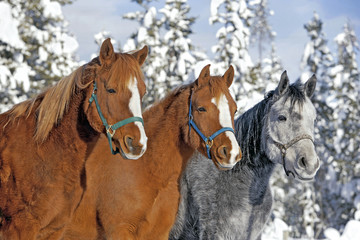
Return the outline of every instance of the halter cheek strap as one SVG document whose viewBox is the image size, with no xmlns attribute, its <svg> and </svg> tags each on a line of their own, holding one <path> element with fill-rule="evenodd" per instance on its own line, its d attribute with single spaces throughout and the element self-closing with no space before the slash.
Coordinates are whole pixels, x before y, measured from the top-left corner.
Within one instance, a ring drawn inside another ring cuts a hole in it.
<svg viewBox="0 0 360 240">
<path fill-rule="evenodd" d="M 288 149 L 293 145 L 298 142 L 298 141 L 307 139 L 312 141 L 312 143 L 314 143 L 313 139 L 310 135 L 306 134 L 303 134 L 298 136 L 293 139 L 288 143 L 287 144 L 283 144 L 274 140 L 270 137 L 270 139 L 274 142 L 275 146 L 279 148 L 281 152 L 283 165 L 284 170 L 287 176 L 291 173 L 295 179 L 295 175 L 291 170 L 287 170 L 286 168 L 286 164 L 285 159 L 287 149 Z"/>
<path fill-rule="evenodd" d="M 94 82 L 94 87 L 93 92 L 89 100 L 90 106 L 93 101 L 94 101 L 99 115 L 103 124 L 105 127 L 108 140 L 110 146 L 111 152 L 114 155 L 118 153 L 120 153 L 119 149 L 113 150 L 112 143 L 112 138 L 114 135 L 117 129 L 127 124 L 138 121 L 142 123 L 144 125 L 143 119 L 140 117 L 131 117 L 118 122 L 112 125 L 109 125 L 106 120 L 101 111 L 100 106 L 98 102 L 97 95 L 96 96 L 97 86 L 95 80 Z"/>
<path fill-rule="evenodd" d="M 234 132 L 233 128 L 227 127 L 222 128 L 217 131 L 211 135 L 212 136 L 207 137 L 202 133 L 193 120 L 192 109 L 192 92 L 190 97 L 189 112 L 189 123 L 188 121 L 189 127 L 189 135 L 191 132 L 191 127 L 195 128 L 194 129 L 199 135 L 205 143 L 206 147 L 207 154 L 209 159 L 211 159 L 211 156 L 210 151 L 213 144 L 213 139 L 220 134 L 226 131 L 230 131 L 234 133 Z"/>
</svg>

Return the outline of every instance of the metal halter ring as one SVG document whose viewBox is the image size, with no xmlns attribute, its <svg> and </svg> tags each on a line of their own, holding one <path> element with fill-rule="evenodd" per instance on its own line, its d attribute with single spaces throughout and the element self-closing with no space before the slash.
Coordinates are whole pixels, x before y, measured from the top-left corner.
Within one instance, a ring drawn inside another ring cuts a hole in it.
<svg viewBox="0 0 360 240">
<path fill-rule="evenodd" d="M 213 144 L 213 140 L 211 139 L 212 140 L 208 139 L 206 141 L 206 145 L 210 148 L 211 148 Z"/>
<path fill-rule="evenodd" d="M 114 136 L 116 130 L 114 130 L 112 129 L 112 125 L 109 125 L 106 129 L 107 133 L 112 137 Z"/>
</svg>

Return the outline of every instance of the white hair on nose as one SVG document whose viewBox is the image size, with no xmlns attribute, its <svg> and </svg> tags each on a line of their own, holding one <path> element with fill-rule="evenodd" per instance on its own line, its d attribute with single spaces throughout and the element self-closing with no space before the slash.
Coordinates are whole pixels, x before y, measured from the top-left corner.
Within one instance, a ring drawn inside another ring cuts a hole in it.
<svg viewBox="0 0 360 240">
<path fill-rule="evenodd" d="M 233 128 L 232 119 L 230 111 L 230 109 L 228 101 L 225 95 L 223 94 L 222 93 L 218 101 L 217 102 L 215 98 L 212 98 L 211 102 L 216 105 L 219 111 L 219 120 L 220 124 L 224 129 L 224 127 L 228 127 Z M 226 135 L 229 139 L 231 143 L 231 150 L 230 152 L 231 156 L 229 162 L 229 164 L 236 164 L 236 156 L 238 156 L 240 152 L 240 149 L 236 140 L 235 136 L 232 132 L 226 131 L 225 133 Z"/>
</svg>

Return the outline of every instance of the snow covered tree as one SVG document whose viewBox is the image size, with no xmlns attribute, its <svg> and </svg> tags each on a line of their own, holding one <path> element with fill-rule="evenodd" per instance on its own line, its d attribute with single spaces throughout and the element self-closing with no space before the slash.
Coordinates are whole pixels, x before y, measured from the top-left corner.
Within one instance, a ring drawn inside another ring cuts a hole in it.
<svg viewBox="0 0 360 240">
<path fill-rule="evenodd" d="M 293 230 L 297 237 L 304 236 L 315 238 L 323 237 L 325 228 L 333 227 L 341 231 L 360 205 L 360 195 L 354 189 L 360 189 L 360 182 L 356 176 L 360 176 L 359 153 L 359 138 L 357 133 L 360 128 L 358 121 L 360 115 L 358 102 L 359 96 L 359 74 L 356 62 L 356 54 L 359 49 L 356 36 L 347 23 L 344 28 L 344 32 L 338 35 L 335 39 L 338 46 L 338 54 L 336 64 L 327 46 L 327 41 L 322 31 L 322 22 L 315 12 L 313 19 L 304 26 L 310 38 L 310 42 L 306 44 L 301 66 L 304 72 L 300 79 L 305 79 L 314 72 L 318 77 L 318 90 L 313 99 L 318 115 L 315 129 L 316 133 L 315 140 L 318 154 L 322 164 L 314 182 L 302 186 L 296 191 L 297 201 L 292 203 L 288 202 L 286 209 L 303 209 L 296 218 L 302 225 L 293 223 Z M 285 218 L 284 220 L 291 225 L 290 220 Z M 288 200 L 296 196 L 288 195 Z"/>
<path fill-rule="evenodd" d="M 332 80 L 332 86 L 333 95 L 328 101 L 330 106 L 334 109 L 333 114 L 335 120 L 334 127 L 336 130 L 333 139 L 335 151 L 335 156 L 329 167 L 329 174 L 332 178 L 331 187 L 326 199 L 330 201 L 326 207 L 328 208 L 327 217 L 331 226 L 344 226 L 350 217 L 354 215 L 355 211 L 360 209 L 360 195 L 358 190 L 360 187 L 360 182 L 359 178 L 360 174 L 360 137 L 358 133 L 360 128 L 360 124 L 359 120 L 360 112 L 359 100 L 360 96 L 360 86 L 359 69 L 357 65 L 357 54 L 359 51 L 359 43 L 354 31 L 351 27 L 349 23 L 345 23 L 343 32 L 337 35 L 335 39 L 338 51 L 336 65 L 330 69 L 329 75 Z M 338 201 L 334 205 L 334 199 Z"/>
<path fill-rule="evenodd" d="M 276 53 L 276 48 L 274 43 L 271 44 L 271 49 L 270 56 L 263 59 L 262 62 L 261 73 L 260 75 L 265 83 L 265 92 L 272 90 L 276 88 L 279 82 L 281 75 L 284 70 L 281 61 L 279 57 Z"/>
<path fill-rule="evenodd" d="M 211 14 L 209 20 L 210 24 L 220 23 L 222 25 L 216 35 L 218 41 L 216 45 L 212 47 L 212 51 L 215 55 L 215 62 L 217 62 L 217 73 L 222 73 L 231 63 L 235 68 L 235 77 L 232 87 L 240 112 L 251 107 L 260 96 L 258 86 L 265 88 L 265 85 L 253 70 L 254 65 L 249 53 L 250 33 L 250 26 L 251 20 L 254 16 L 247 0 L 232 1 L 230 0 L 212 0 L 210 6 Z"/>
<path fill-rule="evenodd" d="M 200 52 L 193 46 L 189 37 L 192 32 L 191 27 L 196 18 L 187 16 L 190 10 L 187 0 L 166 0 L 164 7 L 160 9 L 158 13 L 155 7 L 151 5 L 151 1 L 135 0 L 144 10 L 126 14 L 124 18 L 139 22 L 140 26 L 136 33 L 134 33 L 124 46 L 124 50 L 130 50 L 141 47 L 145 44 L 149 46 L 150 51 L 144 66 L 144 72 L 146 76 L 148 93 L 143 100 L 145 106 L 159 99 L 176 86 L 188 79 L 193 70 L 195 62 L 204 59 L 204 54 Z M 163 16 L 160 18 L 159 13 Z"/>
<path fill-rule="evenodd" d="M 189 37 L 192 32 L 191 27 L 196 18 L 187 16 L 190 10 L 187 0 L 167 0 L 164 7 L 158 11 L 164 14 L 162 21 L 164 24 L 165 31 L 163 42 L 168 47 L 167 50 L 166 55 L 168 59 L 168 63 L 166 67 L 166 72 L 167 76 L 166 81 L 166 87 L 168 91 L 188 79 L 190 74 L 192 73 L 194 64 L 198 61 L 203 60 L 198 52 L 191 42 Z"/>
<path fill-rule="evenodd" d="M 268 0 L 254 0 L 249 3 L 250 7 L 254 13 L 254 17 L 251 22 L 250 28 L 251 32 L 251 36 L 252 42 L 256 43 L 258 50 L 260 70 L 262 68 L 263 52 L 265 48 L 266 43 L 273 41 L 276 34 L 272 29 L 268 21 L 268 17 L 274 14 L 274 12 L 268 8 Z"/>
<path fill-rule="evenodd" d="M 74 53 L 78 46 L 77 42 L 73 37 L 69 35 L 66 29 L 67 25 L 62 14 L 61 5 L 71 2 L 66 0 L 55 1 L 45 0 L 24 1 L 20 0 L 5 0 L 1 2 L 1 9 L 8 15 L 0 15 L 0 20 L 10 22 L 11 34 L 9 39 L 9 32 L 5 32 L 1 31 L 1 48 L 5 50 L 1 54 L 1 63 L 8 63 L 1 68 L 5 67 L 10 71 L 4 71 L 1 85 L 6 87 L 1 90 L 1 102 L 5 104 L 10 105 L 29 97 L 41 89 L 64 76 L 68 75 L 77 65 L 74 59 Z M 12 93 L 17 94 L 14 98 Z M 13 43 L 10 39 L 15 39 Z M 9 91 L 10 95 L 5 93 Z M 11 14 L 9 14 L 9 7 Z"/>
<path fill-rule="evenodd" d="M 114 46 L 114 50 L 119 51 L 121 51 L 121 48 L 117 45 L 117 41 L 112 37 L 111 33 L 105 30 L 103 30 L 94 35 L 94 39 L 95 43 L 98 47 L 98 49 L 91 55 L 91 59 L 97 57 L 99 54 L 102 43 L 108 38 L 112 39 L 111 40 L 112 45 Z"/>
<path fill-rule="evenodd" d="M 2 112 L 14 104 L 27 98 L 23 94 L 23 92 L 29 91 L 30 83 L 29 75 L 33 74 L 28 65 L 23 59 L 25 43 L 21 39 L 18 29 L 20 23 L 13 15 L 14 10 L 10 4 L 6 2 L 0 2 L 0 24 L 5 27 L 0 27 L 0 112 Z"/>
<path fill-rule="evenodd" d="M 143 71 L 146 77 L 145 79 L 147 87 L 147 93 L 144 97 L 143 101 L 143 105 L 146 106 L 160 99 L 166 92 L 166 80 L 167 74 L 165 66 L 167 65 L 167 48 L 160 36 L 160 29 L 163 25 L 163 23 L 159 18 L 156 8 L 149 5 L 150 0 L 135 0 L 135 2 L 143 8 L 143 11 L 138 11 L 124 15 L 124 18 L 139 22 L 140 25 L 137 31 L 128 39 L 123 48 L 123 50 L 128 51 L 140 48 L 147 44 L 149 48 L 149 54 L 143 67 Z"/>
<path fill-rule="evenodd" d="M 327 41 L 325 35 L 322 31 L 323 22 L 320 19 L 318 14 L 314 11 L 314 15 L 311 21 L 304 25 L 304 27 L 307 31 L 310 41 L 306 44 L 300 67 L 302 71 L 301 79 L 304 83 L 314 72 L 319 78 L 326 77 L 327 73 L 327 69 L 333 65 L 334 60 L 332 55 L 327 45 Z"/>
</svg>

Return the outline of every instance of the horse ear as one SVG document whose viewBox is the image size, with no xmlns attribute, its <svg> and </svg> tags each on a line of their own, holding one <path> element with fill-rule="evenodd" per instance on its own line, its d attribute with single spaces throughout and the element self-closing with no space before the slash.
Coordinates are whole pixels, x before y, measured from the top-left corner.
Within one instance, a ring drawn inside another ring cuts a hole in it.
<svg viewBox="0 0 360 240">
<path fill-rule="evenodd" d="M 146 44 L 142 49 L 131 54 L 138 62 L 141 67 L 145 61 L 146 58 L 148 54 L 148 48 Z"/>
<path fill-rule="evenodd" d="M 99 58 L 100 60 L 100 64 L 103 65 L 107 65 L 111 63 L 115 55 L 112 43 L 111 42 L 110 38 L 107 38 L 102 44 L 100 50 Z"/>
<path fill-rule="evenodd" d="M 223 76 L 222 76 L 226 81 L 228 88 L 230 87 L 233 81 L 234 75 L 234 69 L 232 65 L 230 65 L 230 66 Z"/>
<path fill-rule="evenodd" d="M 275 90 L 275 94 L 279 95 L 280 96 L 281 96 L 288 90 L 289 86 L 289 80 L 287 74 L 287 73 L 288 72 L 284 71 L 281 76 L 280 81 L 277 88 Z"/>
<path fill-rule="evenodd" d="M 205 66 L 202 70 L 198 78 L 197 83 L 199 87 L 201 85 L 207 81 L 209 81 L 210 75 L 210 64 L 209 64 Z"/>
<path fill-rule="evenodd" d="M 311 98 L 315 90 L 316 86 L 317 79 L 314 73 L 311 78 L 305 83 L 305 92 L 308 97 Z"/>
</svg>

